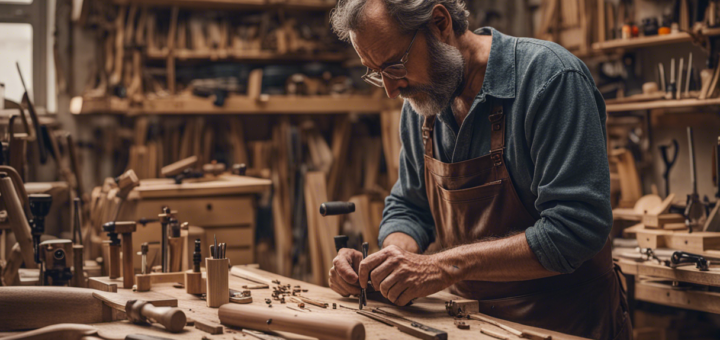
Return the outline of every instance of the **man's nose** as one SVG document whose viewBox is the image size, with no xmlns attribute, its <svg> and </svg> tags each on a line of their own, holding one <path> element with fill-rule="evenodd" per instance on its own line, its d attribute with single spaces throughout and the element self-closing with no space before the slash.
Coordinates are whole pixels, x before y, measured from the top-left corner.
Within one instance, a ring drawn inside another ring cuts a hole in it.
<svg viewBox="0 0 720 340">
<path fill-rule="evenodd" d="M 384 88 L 385 88 L 387 96 L 392 99 L 397 98 L 400 94 L 399 89 L 407 86 L 407 80 L 403 79 L 395 80 L 390 78 L 383 75 L 382 79 L 383 79 Z"/>
</svg>

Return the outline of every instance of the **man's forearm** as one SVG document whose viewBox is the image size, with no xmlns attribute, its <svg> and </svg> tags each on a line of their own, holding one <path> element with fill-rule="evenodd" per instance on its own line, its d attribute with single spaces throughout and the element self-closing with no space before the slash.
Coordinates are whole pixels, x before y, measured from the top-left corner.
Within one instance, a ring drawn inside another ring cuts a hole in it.
<svg viewBox="0 0 720 340">
<path fill-rule="evenodd" d="M 387 248 L 389 246 L 394 245 L 400 248 L 409 252 L 415 253 L 419 253 L 419 246 L 415 240 L 410 236 L 404 233 L 400 232 L 394 232 L 386 237 L 383 242 L 383 248 Z"/>
<path fill-rule="evenodd" d="M 558 273 L 547 270 L 541 265 L 527 243 L 526 235 L 522 233 L 510 237 L 489 241 L 484 241 L 456 247 L 433 255 L 441 269 L 445 271 L 452 281 L 470 280 L 491 281 L 521 281 L 557 275 Z"/>
</svg>

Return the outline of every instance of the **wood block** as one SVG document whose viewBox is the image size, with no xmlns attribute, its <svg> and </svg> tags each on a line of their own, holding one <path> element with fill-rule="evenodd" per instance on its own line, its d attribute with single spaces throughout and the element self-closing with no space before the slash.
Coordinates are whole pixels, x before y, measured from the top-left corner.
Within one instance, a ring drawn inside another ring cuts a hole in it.
<svg viewBox="0 0 720 340">
<path fill-rule="evenodd" d="M 206 293 L 206 281 L 203 277 L 202 272 L 193 272 L 190 270 L 185 272 L 185 288 L 187 294 L 194 294 L 198 295 L 201 294 Z"/>
<path fill-rule="evenodd" d="M 203 321 L 196 319 L 194 324 L 195 328 L 196 328 L 213 335 L 219 334 L 223 334 L 223 326 L 218 324 Z"/>
<path fill-rule="evenodd" d="M 656 215 L 644 214 L 642 221 L 646 228 L 664 228 L 666 224 L 675 223 L 684 223 L 685 220 L 683 215 L 679 214 L 664 214 Z"/>
<path fill-rule="evenodd" d="M 150 291 L 152 286 L 151 278 L 150 275 L 146 274 L 145 275 L 141 274 L 136 274 L 135 277 L 135 283 L 137 291 L 142 292 Z"/>
<path fill-rule="evenodd" d="M 173 176 L 178 174 L 185 170 L 185 169 L 190 167 L 194 167 L 198 161 L 198 159 L 195 155 L 190 157 L 186 158 L 166 166 L 161 169 L 161 175 L 164 177 Z"/>
<path fill-rule="evenodd" d="M 229 303 L 229 263 L 228 259 L 219 259 L 205 258 L 207 278 L 206 283 L 206 302 L 208 307 L 217 308 L 225 304 Z"/>
<path fill-rule="evenodd" d="M 668 248 L 695 253 L 701 253 L 710 250 L 716 250 L 720 249 L 720 233 L 708 232 L 697 232 L 689 233 L 686 231 L 676 231 L 657 229 L 645 229 L 637 232 L 638 247 L 655 249 L 660 248 Z"/>
<path fill-rule="evenodd" d="M 112 279 L 108 277 L 92 277 L 88 279 L 88 288 L 108 292 L 117 292 L 118 285 L 123 283 L 120 278 L 114 278 Z"/>
</svg>

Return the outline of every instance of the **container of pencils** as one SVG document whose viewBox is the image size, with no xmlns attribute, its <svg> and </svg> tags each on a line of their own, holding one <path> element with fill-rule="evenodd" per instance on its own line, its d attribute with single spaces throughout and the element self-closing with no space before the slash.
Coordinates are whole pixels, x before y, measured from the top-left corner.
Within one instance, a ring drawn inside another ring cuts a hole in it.
<svg viewBox="0 0 720 340">
<path fill-rule="evenodd" d="M 224 304 L 229 303 L 229 260 L 225 257 L 222 245 L 219 247 L 211 247 L 211 254 L 214 256 L 205 259 L 206 265 L 206 302 L 208 307 L 214 308 L 218 308 Z"/>
</svg>

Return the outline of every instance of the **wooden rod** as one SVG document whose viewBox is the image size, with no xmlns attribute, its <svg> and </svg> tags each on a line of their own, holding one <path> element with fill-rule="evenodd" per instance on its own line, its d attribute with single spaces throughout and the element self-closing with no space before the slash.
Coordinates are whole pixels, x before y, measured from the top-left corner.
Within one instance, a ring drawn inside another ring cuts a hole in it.
<svg viewBox="0 0 720 340">
<path fill-rule="evenodd" d="M 84 247 L 81 245 L 73 245 L 73 261 L 74 259 L 73 268 L 73 277 L 71 283 L 73 287 L 85 288 L 84 267 L 84 262 L 83 253 Z"/>
<path fill-rule="evenodd" d="M 281 313 L 270 308 L 251 305 L 231 304 L 225 304 L 219 308 L 218 316 L 222 324 L 266 332 L 282 331 L 329 340 L 365 340 L 365 327 L 361 322 L 332 316 L 324 316 L 320 318 L 304 314 Z"/>
<path fill-rule="evenodd" d="M 135 276 L 133 258 L 134 260 L 133 248 L 132 233 L 122 233 L 122 249 L 123 257 L 122 261 L 123 267 L 123 288 L 128 289 L 132 288 L 134 281 L 134 274 Z"/>
</svg>

